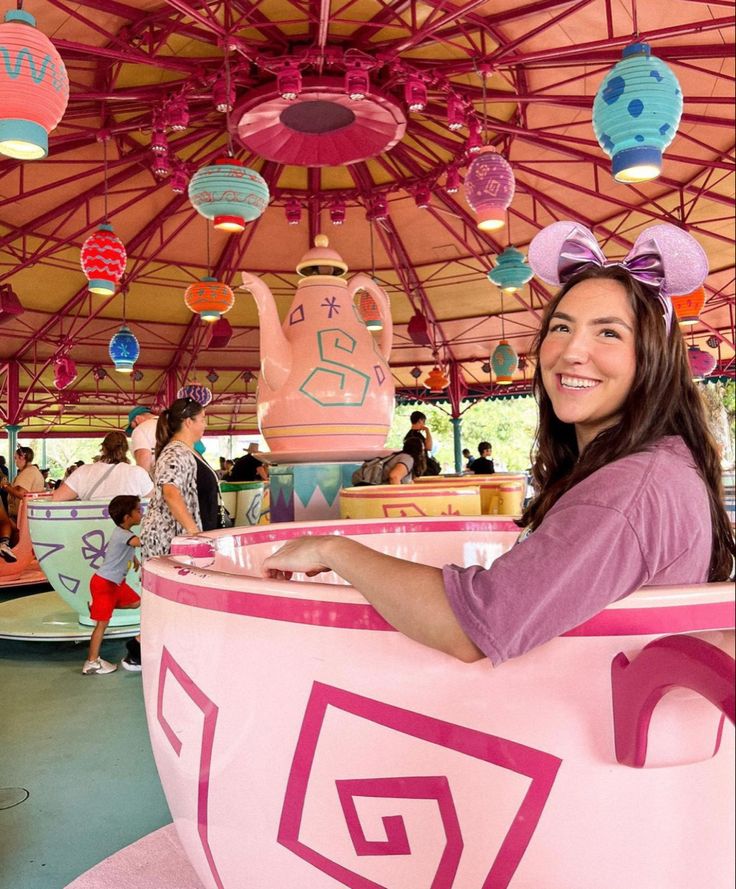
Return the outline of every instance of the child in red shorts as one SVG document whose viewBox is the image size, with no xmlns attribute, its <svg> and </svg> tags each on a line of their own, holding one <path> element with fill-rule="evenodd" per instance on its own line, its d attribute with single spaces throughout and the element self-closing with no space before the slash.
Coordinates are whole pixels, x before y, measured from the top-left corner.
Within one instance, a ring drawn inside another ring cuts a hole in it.
<svg viewBox="0 0 736 889">
<path fill-rule="evenodd" d="M 125 580 L 131 558 L 137 571 L 139 564 L 134 548 L 140 546 L 140 540 L 130 529 L 141 522 L 140 498 L 132 495 L 116 496 L 110 502 L 108 508 L 109 514 L 116 526 L 108 542 L 103 563 L 90 580 L 91 602 L 90 615 L 96 624 L 91 636 L 88 657 L 81 672 L 86 675 L 111 673 L 117 669 L 117 665 L 109 663 L 99 656 L 102 639 L 115 608 L 135 608 L 140 606 L 140 598 Z"/>
</svg>

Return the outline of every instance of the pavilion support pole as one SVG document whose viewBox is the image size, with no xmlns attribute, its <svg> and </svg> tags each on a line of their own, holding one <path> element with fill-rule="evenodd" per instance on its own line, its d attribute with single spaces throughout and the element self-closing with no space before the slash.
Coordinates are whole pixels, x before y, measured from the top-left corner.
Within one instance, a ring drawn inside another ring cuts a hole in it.
<svg viewBox="0 0 736 889">
<path fill-rule="evenodd" d="M 8 436 L 8 455 L 7 459 L 10 481 L 13 481 L 17 472 L 15 466 L 14 455 L 18 445 L 18 435 L 23 426 L 16 424 L 6 424 L 5 429 Z"/>
<path fill-rule="evenodd" d="M 450 368 L 449 398 L 451 407 L 451 422 L 453 430 L 455 472 L 462 472 L 462 441 L 461 437 L 462 425 L 462 401 L 467 393 L 467 386 L 464 380 L 460 363 L 456 361 L 451 361 Z"/>
<path fill-rule="evenodd" d="M 9 360 L 6 367 L 7 378 L 6 393 L 7 391 L 6 416 L 9 422 L 4 426 L 8 436 L 8 448 L 7 461 L 11 482 L 16 475 L 15 464 L 13 458 L 18 445 L 18 434 L 23 427 L 18 423 L 21 405 L 19 375 L 20 366 L 18 361 Z"/>
<path fill-rule="evenodd" d="M 452 417 L 450 421 L 452 425 L 453 434 L 454 454 L 455 471 L 459 473 L 463 471 L 462 458 L 462 418 L 459 416 Z"/>
<path fill-rule="evenodd" d="M 176 369 L 170 369 L 166 371 L 165 393 L 166 409 L 176 400 L 178 388 Z"/>
</svg>

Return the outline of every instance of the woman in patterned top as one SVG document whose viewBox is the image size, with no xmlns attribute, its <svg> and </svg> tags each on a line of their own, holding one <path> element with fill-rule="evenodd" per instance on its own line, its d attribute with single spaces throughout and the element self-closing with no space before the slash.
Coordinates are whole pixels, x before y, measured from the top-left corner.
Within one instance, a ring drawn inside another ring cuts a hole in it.
<svg viewBox="0 0 736 889">
<path fill-rule="evenodd" d="M 201 404 L 190 398 L 179 398 L 159 416 L 157 426 L 154 477 L 154 491 L 141 526 L 141 546 L 143 559 L 168 554 L 173 537 L 198 533 L 202 530 L 197 485 L 197 460 L 193 445 L 203 437 L 206 426 L 205 412 Z"/>
</svg>

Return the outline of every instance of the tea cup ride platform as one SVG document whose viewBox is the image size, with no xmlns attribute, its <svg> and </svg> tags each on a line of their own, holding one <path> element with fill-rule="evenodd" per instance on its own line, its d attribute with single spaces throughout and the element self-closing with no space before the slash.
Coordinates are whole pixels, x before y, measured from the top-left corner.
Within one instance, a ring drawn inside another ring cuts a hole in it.
<svg viewBox="0 0 736 889">
<path fill-rule="evenodd" d="M 414 481 L 422 486 L 436 487 L 440 485 L 459 488 L 477 486 L 480 490 L 480 510 L 482 515 L 520 515 L 526 494 L 527 480 L 525 473 L 495 473 L 487 475 L 470 473 L 466 475 L 432 476 L 422 476 Z"/>
<path fill-rule="evenodd" d="M 149 560 L 143 567 L 143 681 L 148 724 L 155 759 L 181 844 L 205 889 L 369 887 L 392 889 L 619 889 L 623 886 L 655 889 L 730 888 L 733 869 L 733 656 L 734 590 L 731 584 L 642 589 L 560 637 L 494 669 L 487 660 L 466 665 L 396 633 L 358 593 L 333 574 L 287 581 L 260 578 L 262 559 L 289 540 L 304 534 L 343 533 L 383 552 L 426 564 L 489 564 L 515 542 L 518 530 L 510 519 L 438 517 L 413 520 L 318 522 L 221 531 L 175 541 L 171 557 Z"/>
<path fill-rule="evenodd" d="M 345 488 L 339 492 L 340 519 L 370 519 L 439 516 L 479 516 L 481 512 L 481 495 L 479 486 L 460 485 L 446 485 L 439 482 L 433 485 L 372 485 Z"/>
<path fill-rule="evenodd" d="M 19 523 L 22 543 L 36 559 L 41 582 L 48 582 L 54 590 L 15 599 L 0 605 L 0 637 L 30 641 L 87 640 L 95 623 L 89 616 L 90 589 L 89 585 L 92 574 L 101 566 L 109 538 L 114 526 L 107 510 L 108 501 L 52 501 L 44 495 L 26 498 L 23 507 L 25 514 Z M 106 631 L 106 637 L 129 637 L 137 634 L 140 626 L 140 609 L 116 609 Z M 130 567 L 126 580 L 135 591 L 140 593 L 140 575 Z"/>
</svg>

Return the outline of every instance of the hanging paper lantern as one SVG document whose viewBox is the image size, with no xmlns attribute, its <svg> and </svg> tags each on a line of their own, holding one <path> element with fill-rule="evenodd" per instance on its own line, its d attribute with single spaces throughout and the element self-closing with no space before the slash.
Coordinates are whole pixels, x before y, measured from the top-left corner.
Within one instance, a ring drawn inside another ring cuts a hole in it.
<svg viewBox="0 0 736 889">
<path fill-rule="evenodd" d="M 440 369 L 437 365 L 435 365 L 424 381 L 424 386 L 430 390 L 430 392 L 440 392 L 449 386 L 449 381 L 447 377 Z"/>
<path fill-rule="evenodd" d="M 213 396 L 211 390 L 207 387 L 196 384 L 187 384 L 179 389 L 177 393 L 177 398 L 190 398 L 202 405 L 204 407 L 208 405 L 211 401 Z"/>
<path fill-rule="evenodd" d="M 48 153 L 48 135 L 58 124 L 65 113 L 69 96 L 69 81 L 63 61 L 50 39 L 35 28 L 36 19 L 22 9 L 8 11 L 0 28 L 0 53 L 4 62 L 0 68 L 0 153 L 19 160 L 31 160 L 45 157 Z"/>
<path fill-rule="evenodd" d="M 109 343 L 109 353 L 116 370 L 122 373 L 132 373 L 134 365 L 140 354 L 140 348 L 137 339 L 127 325 L 123 324 L 116 334 L 114 334 Z"/>
<path fill-rule="evenodd" d="M 57 389 L 62 390 L 71 385 L 77 377 L 77 368 L 75 363 L 71 357 L 67 356 L 57 358 L 54 362 L 54 384 Z"/>
<path fill-rule="evenodd" d="M 231 232 L 240 232 L 244 230 L 245 224 L 258 218 L 266 209 L 270 197 L 268 187 L 264 179 L 255 171 L 247 167 L 240 161 L 233 158 L 220 158 L 212 165 L 205 166 L 196 171 L 189 183 L 188 190 L 189 199 L 196 211 L 207 219 L 214 220 L 214 228 Z"/>
<path fill-rule="evenodd" d="M 209 276 L 203 278 L 198 282 L 189 286 L 184 295 L 185 304 L 193 312 L 200 315 L 201 319 L 206 322 L 216 322 L 234 306 L 234 295 L 232 289 L 227 285 Z"/>
<path fill-rule="evenodd" d="M 383 329 L 383 321 L 376 303 L 374 299 L 366 292 L 362 292 L 359 297 L 358 308 L 362 319 L 369 330 L 374 330 L 379 331 Z"/>
<path fill-rule="evenodd" d="M 513 375 L 518 367 L 518 357 L 513 347 L 506 340 L 501 340 L 491 356 L 491 361 L 497 384 L 502 385 L 510 385 L 513 381 Z"/>
<path fill-rule="evenodd" d="M 516 292 L 533 278 L 533 272 L 522 253 L 514 247 L 507 247 L 497 258 L 495 267 L 487 273 L 489 280 L 506 292 Z"/>
<path fill-rule="evenodd" d="M 694 380 L 701 380 L 710 375 L 715 370 L 717 363 L 716 358 L 710 353 L 704 351 L 695 345 L 688 348 L 688 358 Z"/>
<path fill-rule="evenodd" d="M 113 232 L 111 225 L 104 223 L 99 226 L 97 231 L 84 242 L 81 252 L 81 266 L 89 282 L 88 288 L 90 292 L 107 296 L 114 294 L 116 286 L 124 273 L 127 261 L 127 256 L 125 248 L 122 242 Z"/>
<path fill-rule="evenodd" d="M 621 182 L 641 182 L 656 178 L 660 172 L 663 152 L 675 136 L 679 124 L 683 106 L 683 97 L 677 78 L 666 64 L 651 54 L 650 46 L 645 43 L 634 43 L 624 48 L 622 60 L 609 72 L 595 96 L 593 107 L 593 128 L 597 139 L 605 153 L 612 158 L 612 172 L 615 179 Z"/>
<path fill-rule="evenodd" d="M 233 332 L 232 327 L 227 319 L 221 318 L 213 322 L 210 330 L 210 338 L 206 348 L 213 349 L 221 349 L 226 347 L 232 338 Z"/>
<path fill-rule="evenodd" d="M 466 201 L 477 216 L 477 227 L 484 231 L 498 229 L 504 226 L 506 211 L 514 197 L 515 187 L 515 180 L 512 168 L 506 159 L 496 152 L 492 146 L 486 146 L 475 155 L 469 167 L 464 184 Z"/>
<path fill-rule="evenodd" d="M 431 340 L 428 329 L 428 323 L 426 317 L 417 311 L 408 322 L 407 332 L 410 338 L 415 345 L 431 345 Z"/>
<path fill-rule="evenodd" d="M 702 286 L 688 294 L 671 296 L 671 300 L 675 314 L 681 326 L 688 326 L 696 324 L 699 320 L 699 316 L 705 304 L 705 290 Z"/>
</svg>

